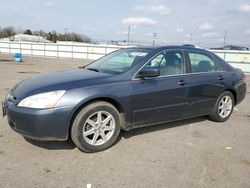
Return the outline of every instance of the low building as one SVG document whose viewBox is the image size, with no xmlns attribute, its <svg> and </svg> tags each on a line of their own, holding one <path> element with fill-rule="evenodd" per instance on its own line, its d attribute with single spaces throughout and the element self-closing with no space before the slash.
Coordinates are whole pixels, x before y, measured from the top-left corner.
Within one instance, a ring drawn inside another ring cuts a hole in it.
<svg viewBox="0 0 250 188">
<path fill-rule="evenodd" d="M 31 35 L 23 34 L 18 34 L 16 35 L 11 37 L 5 38 L 0 39 L 0 41 L 11 41 L 26 42 L 39 42 L 46 43 L 50 43 L 52 42 L 40 36 Z"/>
</svg>

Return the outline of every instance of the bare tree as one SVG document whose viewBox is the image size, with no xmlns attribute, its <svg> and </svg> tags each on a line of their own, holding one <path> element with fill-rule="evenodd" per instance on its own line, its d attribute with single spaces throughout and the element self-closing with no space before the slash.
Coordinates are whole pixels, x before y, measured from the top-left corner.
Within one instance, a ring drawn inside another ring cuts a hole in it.
<svg viewBox="0 0 250 188">
<path fill-rule="evenodd" d="M 10 26 L 8 27 L 2 28 L 0 31 L 0 38 L 12 37 L 12 36 L 16 35 L 16 31 L 15 31 L 14 27 Z"/>
</svg>

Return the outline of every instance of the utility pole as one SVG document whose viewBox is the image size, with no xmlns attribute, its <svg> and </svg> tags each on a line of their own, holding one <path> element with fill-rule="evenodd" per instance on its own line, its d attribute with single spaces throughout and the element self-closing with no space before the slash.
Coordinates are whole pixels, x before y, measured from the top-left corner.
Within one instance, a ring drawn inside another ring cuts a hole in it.
<svg viewBox="0 0 250 188">
<path fill-rule="evenodd" d="M 65 38 L 67 44 L 67 32 L 68 28 L 64 28 L 65 34 Z"/>
<path fill-rule="evenodd" d="M 225 30 L 224 37 L 223 46 L 225 46 L 227 37 L 227 30 Z"/>
<path fill-rule="evenodd" d="M 190 33 L 190 42 L 192 45 L 193 41 L 193 35 L 194 34 Z"/>
<path fill-rule="evenodd" d="M 153 35 L 153 46 L 155 46 L 155 41 L 158 34 L 159 33 L 154 32 Z"/>
<path fill-rule="evenodd" d="M 130 44 L 130 23 L 128 26 L 128 35 L 127 38 L 128 36 L 127 43 L 128 47 Z"/>
</svg>

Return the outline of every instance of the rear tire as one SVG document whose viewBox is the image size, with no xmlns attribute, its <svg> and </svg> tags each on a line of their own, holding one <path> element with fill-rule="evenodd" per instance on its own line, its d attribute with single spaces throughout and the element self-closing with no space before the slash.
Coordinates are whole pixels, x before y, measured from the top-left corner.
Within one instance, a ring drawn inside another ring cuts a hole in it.
<svg viewBox="0 0 250 188">
<path fill-rule="evenodd" d="M 229 91 L 225 91 L 218 97 L 214 107 L 211 114 L 209 115 L 209 119 L 210 119 L 217 122 L 223 122 L 227 120 L 231 115 L 233 111 L 234 105 L 235 103 L 233 94 Z"/>
<path fill-rule="evenodd" d="M 114 144 L 118 137 L 121 129 L 121 119 L 119 113 L 115 107 L 109 103 L 100 101 L 102 102 L 95 102 L 90 104 L 79 111 L 73 122 L 71 132 L 71 136 L 72 140 L 79 149 L 85 152 L 96 152 L 104 150 L 110 147 Z"/>
</svg>

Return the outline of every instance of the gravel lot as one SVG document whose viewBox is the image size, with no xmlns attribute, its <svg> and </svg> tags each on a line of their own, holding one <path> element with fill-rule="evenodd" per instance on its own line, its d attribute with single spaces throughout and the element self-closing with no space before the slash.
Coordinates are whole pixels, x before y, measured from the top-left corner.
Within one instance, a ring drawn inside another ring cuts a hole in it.
<svg viewBox="0 0 250 188">
<path fill-rule="evenodd" d="M 71 142 L 43 142 L 27 140 L 9 128 L 6 118 L 0 118 L 0 187 L 8 188 L 19 187 L 54 187 L 71 188 L 78 187 L 85 188 L 87 183 L 92 184 L 92 188 L 101 187 L 190 187 L 231 187 L 238 188 L 250 187 L 250 91 L 244 101 L 236 107 L 230 119 L 224 123 L 218 123 L 212 122 L 203 117 L 150 127 L 142 128 L 122 133 L 119 142 L 111 148 L 102 152 L 91 154 L 81 153 Z M 25 57 L 23 63 L 15 63 L 10 56 L 0 54 L 0 97 L 2 101 L 10 88 L 23 79 L 42 73 L 50 72 L 79 66 L 84 64 L 83 60 L 36 58 Z M 248 92 L 250 88 L 250 81 L 248 77 Z"/>
</svg>

